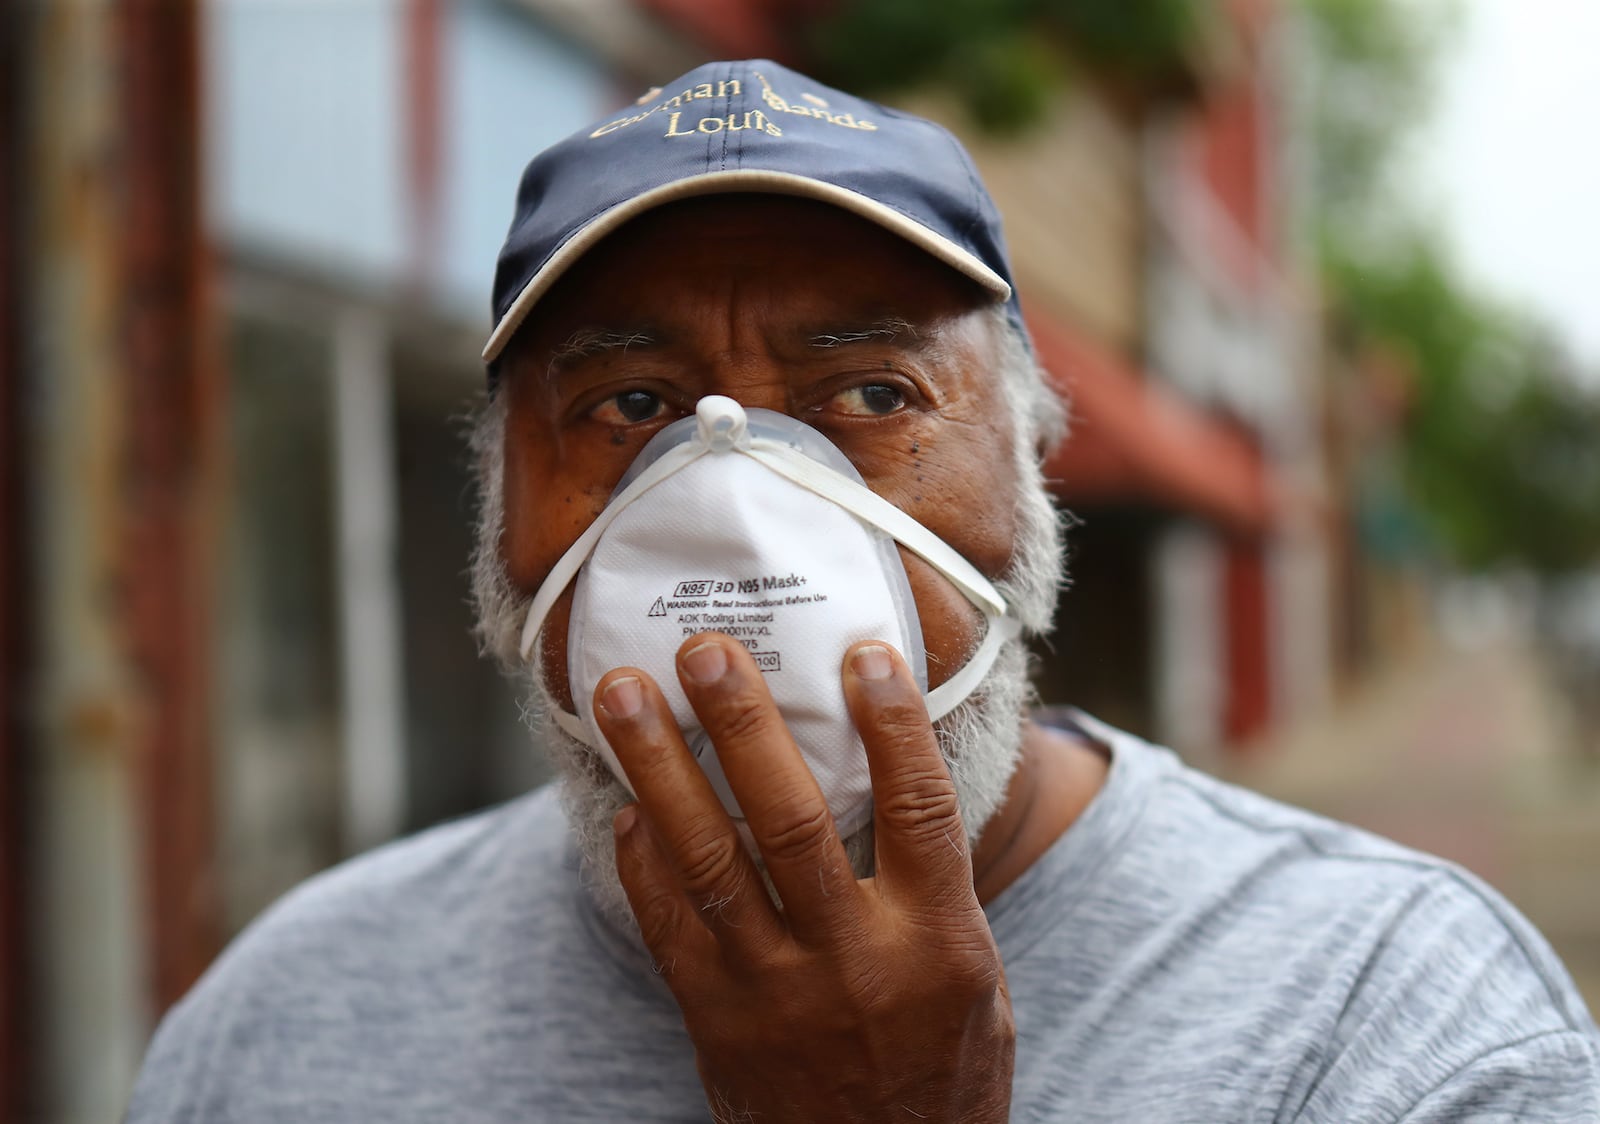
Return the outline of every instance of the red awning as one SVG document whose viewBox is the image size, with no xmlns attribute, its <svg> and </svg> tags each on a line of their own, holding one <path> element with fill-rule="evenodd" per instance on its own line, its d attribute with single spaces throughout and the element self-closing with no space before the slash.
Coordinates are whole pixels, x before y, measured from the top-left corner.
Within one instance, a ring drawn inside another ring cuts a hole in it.
<svg viewBox="0 0 1600 1124">
<path fill-rule="evenodd" d="M 1270 524 L 1273 505 L 1269 471 L 1257 449 L 1242 435 L 1183 400 L 1173 391 L 1141 376 L 1130 364 L 1060 323 L 1031 319 L 1029 326 L 1041 359 L 1057 387 L 1071 399 L 1073 419 L 1069 438 L 1044 469 L 1055 491 L 1068 505 L 1141 504 L 1191 512 L 1237 533 L 1258 534 Z"/>
</svg>

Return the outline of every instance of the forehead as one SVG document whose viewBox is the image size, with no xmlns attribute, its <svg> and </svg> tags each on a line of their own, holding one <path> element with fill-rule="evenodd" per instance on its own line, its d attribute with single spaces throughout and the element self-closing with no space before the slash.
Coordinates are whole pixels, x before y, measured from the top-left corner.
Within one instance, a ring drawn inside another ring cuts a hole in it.
<svg viewBox="0 0 1600 1124">
<path fill-rule="evenodd" d="M 975 283 L 913 245 L 866 220 L 821 202 L 776 195 L 729 195 L 686 200 L 653 210 L 614 232 L 568 272 L 541 301 L 513 341 L 512 352 L 536 356 L 561 346 L 575 331 L 667 329 L 728 309 L 770 323 L 774 330 L 825 331 L 831 326 L 894 320 L 920 325 L 992 305 L 994 298 Z"/>
</svg>

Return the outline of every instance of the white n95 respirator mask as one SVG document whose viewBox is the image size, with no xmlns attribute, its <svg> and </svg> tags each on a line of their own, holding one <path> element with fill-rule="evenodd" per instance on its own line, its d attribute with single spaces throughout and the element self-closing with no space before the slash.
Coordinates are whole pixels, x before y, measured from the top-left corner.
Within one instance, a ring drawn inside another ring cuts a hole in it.
<svg viewBox="0 0 1600 1124">
<path fill-rule="evenodd" d="M 1019 626 L 990 582 L 937 536 L 867 487 L 844 454 L 822 434 L 792 417 L 711 395 L 699 401 L 695 415 L 665 427 L 643 448 L 595 521 L 560 559 L 535 596 L 522 631 L 521 652 L 528 659 L 550 609 L 570 583 L 576 582 L 568 639 L 568 674 L 578 715 L 555 712 L 565 731 L 596 750 L 625 785 L 629 782 L 595 721 L 592 695 L 601 676 L 619 666 L 637 666 L 655 678 L 690 748 L 734 819 L 743 819 L 714 750 L 678 683 L 675 655 L 686 638 L 709 629 L 727 634 L 749 649 L 842 834 L 848 835 L 871 818 L 871 787 L 866 755 L 847 710 L 840 679 L 844 652 L 857 641 L 880 640 L 901 651 L 925 693 L 928 689 L 922 630 L 896 542 L 928 561 L 987 616 L 988 629 L 976 653 L 952 678 L 925 696 L 931 720 L 943 717 L 972 692 Z"/>
</svg>

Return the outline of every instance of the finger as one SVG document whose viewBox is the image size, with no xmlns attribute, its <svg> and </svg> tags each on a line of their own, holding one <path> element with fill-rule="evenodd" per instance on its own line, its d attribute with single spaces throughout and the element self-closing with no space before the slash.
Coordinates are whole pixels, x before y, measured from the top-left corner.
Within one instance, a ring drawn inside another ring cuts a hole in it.
<svg viewBox="0 0 1600 1124">
<path fill-rule="evenodd" d="M 680 977 L 679 969 L 700 962 L 714 940 L 679 885 L 672 864 L 638 804 L 629 804 L 618 813 L 613 823 L 618 874 L 643 940 L 658 970 L 671 984 Z"/>
<path fill-rule="evenodd" d="M 868 641 L 846 652 L 843 681 L 847 705 L 865 747 L 872 778 L 879 891 L 905 885 L 924 896 L 941 892 L 972 892 L 971 859 L 954 786 L 937 741 L 920 688 L 900 655 L 886 645 Z"/>
<path fill-rule="evenodd" d="M 827 803 L 793 739 L 755 661 L 741 644 L 720 633 L 705 633 L 687 640 L 678 653 L 679 674 L 685 693 L 716 748 L 718 757 L 785 909 L 785 919 L 797 936 L 822 936 L 856 921 L 861 896 Z"/>
<path fill-rule="evenodd" d="M 700 913 L 702 922 L 720 937 L 732 932 L 747 942 L 773 939 L 782 928 L 754 863 L 705 774 L 687 748 L 668 705 L 649 675 L 626 667 L 609 672 L 596 686 L 596 718 L 635 792 L 652 829 L 672 867 L 680 890 Z"/>
</svg>

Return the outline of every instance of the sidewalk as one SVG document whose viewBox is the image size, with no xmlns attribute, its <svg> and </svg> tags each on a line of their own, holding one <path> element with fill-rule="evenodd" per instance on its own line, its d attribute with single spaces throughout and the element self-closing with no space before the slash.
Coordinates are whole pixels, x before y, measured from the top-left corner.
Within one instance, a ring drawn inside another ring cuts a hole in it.
<svg viewBox="0 0 1600 1124">
<path fill-rule="evenodd" d="M 1320 717 L 1233 756 L 1220 771 L 1230 780 L 1458 862 L 1494 885 L 1545 933 L 1565 961 L 1593 1011 L 1600 1012 L 1600 762 L 1580 760 L 1572 748 L 1568 712 L 1547 681 L 1529 647 L 1505 637 L 1471 652 L 1440 648 L 1382 674 Z"/>
</svg>

